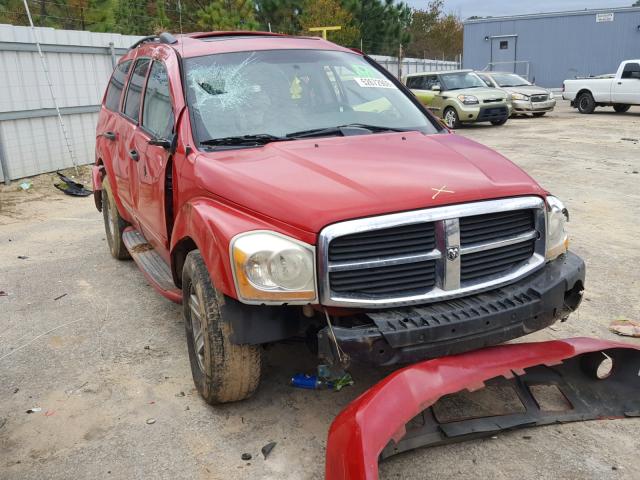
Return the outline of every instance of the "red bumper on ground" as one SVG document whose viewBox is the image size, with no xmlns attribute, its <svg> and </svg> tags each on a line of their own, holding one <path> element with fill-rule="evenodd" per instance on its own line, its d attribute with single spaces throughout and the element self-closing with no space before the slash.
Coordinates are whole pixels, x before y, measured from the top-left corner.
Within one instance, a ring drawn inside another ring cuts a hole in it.
<svg viewBox="0 0 640 480">
<path fill-rule="evenodd" d="M 467 353 L 424 361 L 396 371 L 357 398 L 341 412 L 331 425 L 328 437 L 326 460 L 326 480 L 362 479 L 373 480 L 378 478 L 378 457 L 391 439 L 397 443 L 406 434 L 405 425 L 418 414 L 431 406 L 443 396 L 464 390 L 475 390 L 483 387 L 485 381 L 498 377 L 512 378 L 514 374 L 523 375 L 525 369 L 541 365 L 553 366 L 579 355 L 615 349 L 638 351 L 640 347 L 621 343 L 587 338 L 576 338 L 559 341 L 514 344 L 492 347 Z"/>
</svg>

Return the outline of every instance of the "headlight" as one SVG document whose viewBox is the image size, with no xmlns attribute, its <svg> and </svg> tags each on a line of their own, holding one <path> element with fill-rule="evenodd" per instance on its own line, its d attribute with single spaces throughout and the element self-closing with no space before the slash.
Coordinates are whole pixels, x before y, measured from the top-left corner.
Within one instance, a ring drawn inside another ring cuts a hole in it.
<svg viewBox="0 0 640 480">
<path fill-rule="evenodd" d="M 548 98 L 550 99 L 548 100 L 551 100 L 555 98 L 554 93 L 550 91 L 549 94 Z"/>
<path fill-rule="evenodd" d="M 234 277 L 239 299 L 248 303 L 308 303 L 316 300 L 315 275 L 315 250 L 313 246 L 274 232 L 256 231 L 237 235 L 231 242 L 230 251 Z"/>
<path fill-rule="evenodd" d="M 529 96 L 523 94 L 517 93 L 513 93 L 512 92 L 511 97 L 513 100 L 529 100 Z"/>
<path fill-rule="evenodd" d="M 568 236 L 564 226 L 569 220 L 569 214 L 565 206 L 558 198 L 551 196 L 547 196 L 546 200 L 547 206 L 546 253 L 546 260 L 553 260 L 568 250 Z"/>
<path fill-rule="evenodd" d="M 471 105 L 478 104 L 479 102 L 477 97 L 472 95 L 458 95 L 458 100 L 460 100 L 463 104 L 467 105 Z"/>
</svg>

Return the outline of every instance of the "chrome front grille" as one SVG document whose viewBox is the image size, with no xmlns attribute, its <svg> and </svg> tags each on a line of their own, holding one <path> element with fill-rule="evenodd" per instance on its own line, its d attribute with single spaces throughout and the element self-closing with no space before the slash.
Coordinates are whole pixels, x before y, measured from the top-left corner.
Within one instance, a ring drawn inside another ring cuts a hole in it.
<svg viewBox="0 0 640 480">
<path fill-rule="evenodd" d="M 532 95 L 531 97 L 531 101 L 534 102 L 543 102 L 548 100 L 548 95 L 546 94 L 539 94 L 537 95 Z"/>
<path fill-rule="evenodd" d="M 319 235 L 318 266 L 321 303 L 327 305 L 380 308 L 438 301 L 494 288 L 516 280 L 544 265 L 545 217 L 544 203 L 540 197 L 520 197 L 509 199 L 470 203 L 347 221 L 326 227 Z"/>
</svg>

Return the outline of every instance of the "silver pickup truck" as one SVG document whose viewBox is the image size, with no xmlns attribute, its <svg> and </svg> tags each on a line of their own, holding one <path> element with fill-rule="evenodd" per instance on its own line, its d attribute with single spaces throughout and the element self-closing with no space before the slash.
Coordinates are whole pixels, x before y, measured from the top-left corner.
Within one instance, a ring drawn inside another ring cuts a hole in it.
<svg viewBox="0 0 640 480">
<path fill-rule="evenodd" d="M 612 106 L 617 113 L 627 112 L 632 105 L 640 105 L 640 60 L 626 60 L 621 63 L 616 74 L 606 75 L 565 80 L 563 84 L 563 99 L 571 101 L 571 106 L 577 108 L 580 113 L 588 114 L 593 113 L 596 107 L 605 106 Z"/>
</svg>

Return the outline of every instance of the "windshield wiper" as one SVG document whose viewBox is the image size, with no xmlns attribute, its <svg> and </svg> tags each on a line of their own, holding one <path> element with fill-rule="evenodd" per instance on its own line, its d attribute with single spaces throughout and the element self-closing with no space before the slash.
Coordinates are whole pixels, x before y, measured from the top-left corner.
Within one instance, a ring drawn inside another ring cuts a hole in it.
<svg viewBox="0 0 640 480">
<path fill-rule="evenodd" d="M 258 146 L 273 142 L 288 140 L 288 138 L 280 137 L 269 134 L 252 134 L 250 135 L 246 135 L 226 137 L 205 140 L 200 142 L 201 145 L 214 146 Z"/>
<path fill-rule="evenodd" d="M 317 137 L 340 134 L 344 136 L 344 130 L 353 129 L 359 129 L 368 130 L 372 133 L 385 132 L 402 132 L 409 131 L 405 129 L 372 125 L 357 123 L 347 124 L 333 127 L 313 129 L 294 132 L 287 134 L 286 137 L 290 139 L 292 138 L 296 139 L 300 138 Z"/>
</svg>

